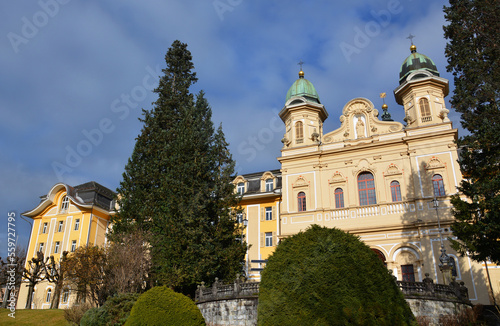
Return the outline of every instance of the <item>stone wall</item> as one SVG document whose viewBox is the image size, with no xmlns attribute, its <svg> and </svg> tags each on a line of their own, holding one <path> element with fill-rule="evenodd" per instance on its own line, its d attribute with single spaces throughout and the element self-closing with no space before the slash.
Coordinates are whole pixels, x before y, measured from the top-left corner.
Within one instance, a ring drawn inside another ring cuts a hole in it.
<svg viewBox="0 0 500 326">
<path fill-rule="evenodd" d="M 196 292 L 196 302 L 203 315 L 208 326 L 257 326 L 257 314 L 259 283 L 255 282 L 244 282 L 238 277 L 233 284 L 220 284 L 217 279 L 212 287 L 206 288 L 203 283 Z M 427 272 L 424 282 L 409 282 L 397 281 L 396 283 L 404 295 L 415 317 L 423 317 L 432 325 L 437 325 L 440 317 L 448 315 L 455 315 L 464 309 L 472 306 L 468 298 L 468 292 L 463 283 L 459 284 L 453 280 L 450 285 L 435 284 Z"/>
<path fill-rule="evenodd" d="M 197 305 L 206 321 L 207 326 L 253 326 L 257 325 L 257 313 L 258 297 L 250 297 L 246 298 L 224 299 L 199 303 Z"/>
<path fill-rule="evenodd" d="M 428 322 L 432 325 L 433 324 L 438 325 L 439 318 L 442 316 L 451 315 L 456 315 L 461 311 L 465 309 L 470 307 L 470 305 L 463 303 L 451 302 L 453 301 L 435 300 L 424 299 L 418 298 L 406 298 L 406 302 L 407 301 L 413 313 L 417 317 L 425 317 Z"/>
</svg>

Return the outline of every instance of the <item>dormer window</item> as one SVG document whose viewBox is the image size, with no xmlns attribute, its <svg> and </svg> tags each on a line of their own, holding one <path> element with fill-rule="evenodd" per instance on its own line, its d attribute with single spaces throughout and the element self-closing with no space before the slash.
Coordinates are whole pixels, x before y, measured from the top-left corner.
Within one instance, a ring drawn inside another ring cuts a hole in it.
<svg viewBox="0 0 500 326">
<path fill-rule="evenodd" d="M 265 191 L 268 192 L 274 191 L 273 190 L 274 186 L 274 182 L 273 179 L 267 179 L 265 183 Z"/>
<path fill-rule="evenodd" d="M 237 185 L 237 193 L 241 195 L 243 195 L 245 191 L 245 186 L 243 182 L 239 183 Z"/>
<path fill-rule="evenodd" d="M 69 206 L 69 198 L 66 196 L 65 195 L 62 201 L 60 209 L 60 213 L 63 213 L 67 211 Z"/>
</svg>

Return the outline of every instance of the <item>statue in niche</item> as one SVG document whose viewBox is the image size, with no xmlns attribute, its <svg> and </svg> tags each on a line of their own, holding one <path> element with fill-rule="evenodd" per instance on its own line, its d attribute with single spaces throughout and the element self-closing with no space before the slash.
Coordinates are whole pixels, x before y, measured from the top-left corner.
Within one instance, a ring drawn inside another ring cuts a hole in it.
<svg viewBox="0 0 500 326">
<path fill-rule="evenodd" d="M 361 138 L 365 137 L 365 125 L 363 121 L 359 118 L 358 119 L 356 124 L 356 128 L 357 138 Z"/>
</svg>

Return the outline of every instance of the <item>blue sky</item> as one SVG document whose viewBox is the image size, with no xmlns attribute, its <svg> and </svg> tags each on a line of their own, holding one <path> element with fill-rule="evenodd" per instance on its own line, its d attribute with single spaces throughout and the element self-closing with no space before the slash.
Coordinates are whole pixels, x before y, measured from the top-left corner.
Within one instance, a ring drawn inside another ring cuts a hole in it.
<svg viewBox="0 0 500 326">
<path fill-rule="evenodd" d="M 342 107 L 350 100 L 357 97 L 369 98 L 379 110 L 382 104 L 379 94 L 386 91 L 389 111 L 394 119 L 403 122 L 403 110 L 394 100 L 393 91 L 398 85 L 400 65 L 409 54 L 410 41 L 406 38 L 411 32 L 419 51 L 433 59 L 443 77 L 449 79 L 453 91 L 452 76 L 446 72 L 445 43 L 442 27 L 445 23 L 442 8 L 446 1 L 381 0 L 340 2 L 334 1 L 191 0 L 179 1 L 113 1 L 42 0 L 38 1 L 11 1 L 5 6 L 0 24 L 0 111 L 0 151 L 0 202 L 1 212 L 0 255 L 4 257 L 7 246 L 7 214 L 12 211 L 18 215 L 37 206 L 40 196 L 46 194 L 55 183 L 64 182 L 72 186 L 93 180 L 113 190 L 119 185 L 124 168 L 141 128 L 141 108 L 150 109 L 155 98 L 151 90 L 156 86 L 168 47 L 177 39 L 188 44 L 199 80 L 192 92 L 203 89 L 212 107 L 214 124 L 222 124 L 239 173 L 248 173 L 279 168 L 278 160 L 284 127 L 277 114 L 283 106 L 287 90 L 298 77 L 298 61 L 304 60 L 305 77 L 314 84 L 329 114 L 324 127 L 325 133 L 338 128 Z M 20 244 L 28 245 L 29 224 L 18 217 L 16 225 Z M 460 128 L 459 117 L 448 105 L 455 128 Z"/>
</svg>

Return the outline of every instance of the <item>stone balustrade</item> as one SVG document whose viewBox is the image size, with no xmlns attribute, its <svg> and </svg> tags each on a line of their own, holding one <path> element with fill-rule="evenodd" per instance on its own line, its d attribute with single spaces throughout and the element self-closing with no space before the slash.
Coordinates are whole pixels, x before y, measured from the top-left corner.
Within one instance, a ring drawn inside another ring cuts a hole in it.
<svg viewBox="0 0 500 326">
<path fill-rule="evenodd" d="M 259 291 L 259 282 L 242 282 L 239 276 L 235 280 L 233 284 L 222 284 L 217 280 L 213 283 L 212 287 L 205 287 L 203 282 L 198 287 L 196 293 L 195 300 L 197 303 L 202 302 L 218 300 L 225 299 L 229 299 L 249 297 L 258 297 Z"/>
<path fill-rule="evenodd" d="M 463 281 L 459 283 L 453 280 L 449 285 L 439 284 L 435 284 L 427 272 L 426 275 L 422 282 L 411 282 L 397 281 L 396 283 L 403 293 L 406 299 L 410 298 L 415 299 L 434 299 L 457 302 L 468 304 L 470 304 L 468 293 L 468 290 L 465 286 Z"/>
<path fill-rule="evenodd" d="M 246 326 L 253 326 L 257 324 L 257 312 L 259 288 L 259 282 L 243 282 L 239 276 L 233 284 L 222 284 L 217 279 L 211 287 L 206 287 L 202 284 L 198 286 L 195 298 L 197 304 L 205 319 L 208 326 L 227 326 L 231 325 Z M 453 280 L 450 285 L 435 284 L 427 272 L 425 279 L 421 282 L 414 282 L 396 281 L 397 286 L 399 287 L 415 316 L 425 317 L 430 321 L 437 324 L 441 315 L 454 315 L 459 311 L 471 306 L 468 296 L 468 291 L 463 282 L 458 283 Z"/>
</svg>

